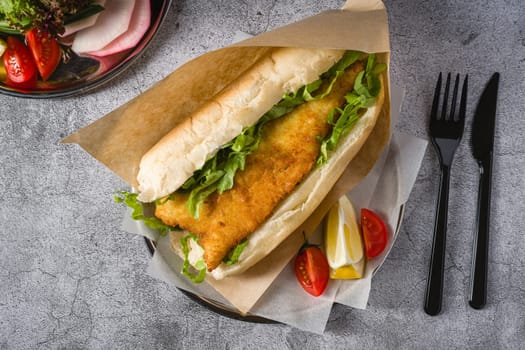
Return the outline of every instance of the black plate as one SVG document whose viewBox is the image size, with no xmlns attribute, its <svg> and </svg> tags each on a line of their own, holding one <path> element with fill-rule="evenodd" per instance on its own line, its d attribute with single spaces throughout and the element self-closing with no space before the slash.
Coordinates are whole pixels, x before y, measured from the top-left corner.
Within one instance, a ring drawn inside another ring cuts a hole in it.
<svg viewBox="0 0 525 350">
<path fill-rule="evenodd" d="M 96 88 L 116 77 L 137 60 L 148 46 L 155 35 L 164 19 L 172 1 L 173 0 L 151 0 L 151 23 L 149 28 L 139 43 L 133 48 L 114 55 L 108 56 L 101 60 L 87 57 L 79 57 L 73 53 L 71 58 L 67 63 L 61 63 L 48 82 L 39 81 L 36 87 L 28 90 L 14 88 L 0 82 L 0 93 L 7 95 L 28 98 L 35 98 L 39 99 L 70 96 L 86 92 Z"/>
</svg>

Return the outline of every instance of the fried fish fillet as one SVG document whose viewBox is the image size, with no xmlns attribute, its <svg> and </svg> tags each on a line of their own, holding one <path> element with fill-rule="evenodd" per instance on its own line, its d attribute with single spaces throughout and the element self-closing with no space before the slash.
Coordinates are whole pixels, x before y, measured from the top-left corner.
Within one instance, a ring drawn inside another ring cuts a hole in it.
<svg viewBox="0 0 525 350">
<path fill-rule="evenodd" d="M 343 106 L 345 94 L 352 89 L 356 75 L 364 69 L 362 63 L 358 62 L 353 65 L 337 80 L 330 94 L 321 99 L 307 102 L 297 107 L 290 113 L 263 126 L 263 135 L 258 149 L 247 157 L 245 169 L 236 174 L 233 188 L 221 194 L 214 193 L 207 198 L 201 206 L 200 219 L 195 219 L 187 209 L 186 204 L 189 194 L 174 193 L 170 200 L 156 206 L 155 215 L 168 225 L 178 226 L 199 236 L 199 244 L 204 250 L 204 259 L 210 272 L 215 269 L 229 252 L 268 218 L 280 201 L 293 191 L 314 166 L 319 153 L 320 144 L 318 137 L 323 137 L 329 132 L 328 115 L 333 108 Z"/>
</svg>

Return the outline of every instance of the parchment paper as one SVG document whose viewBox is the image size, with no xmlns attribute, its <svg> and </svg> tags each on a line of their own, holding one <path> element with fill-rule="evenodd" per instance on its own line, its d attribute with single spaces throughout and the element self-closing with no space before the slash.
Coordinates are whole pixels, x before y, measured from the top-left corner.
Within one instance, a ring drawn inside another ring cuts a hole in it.
<svg viewBox="0 0 525 350">
<path fill-rule="evenodd" d="M 164 135 L 239 75 L 272 47 L 291 46 L 350 49 L 378 53 L 378 60 L 389 63 L 389 37 L 386 11 L 380 0 L 349 0 L 343 10 L 328 11 L 267 33 L 243 41 L 225 48 L 205 54 L 183 65 L 144 93 L 88 126 L 62 140 L 65 143 L 76 143 L 98 160 L 103 163 L 131 186 L 136 186 L 136 176 L 141 157 Z M 385 74 L 387 94 L 383 111 L 371 135 L 357 156 L 317 210 L 305 223 L 273 252 L 244 274 L 219 281 L 208 279 L 213 288 L 206 284 L 188 286 L 188 281 L 179 279 L 177 273 L 172 276 L 173 271 L 180 271 L 180 261 L 169 249 L 168 238 L 158 239 L 158 250 L 152 262 L 164 262 L 149 271 L 159 277 L 172 281 L 177 276 L 179 288 L 195 289 L 198 293 L 212 293 L 218 299 L 225 299 L 242 312 L 248 312 L 272 284 L 302 243 L 302 231 L 311 234 L 321 221 L 328 208 L 343 194 L 352 188 L 367 175 L 387 145 L 390 135 L 390 84 L 388 74 Z M 332 286 L 323 298 L 302 304 L 302 308 L 312 303 L 317 306 L 320 300 L 328 300 L 326 305 L 331 305 L 340 288 Z M 128 222 L 126 230 L 136 231 Z M 155 232 L 149 232 L 147 234 L 157 239 Z M 267 305 L 261 301 L 257 305 Z M 320 308 L 326 313 L 326 307 Z"/>
<path fill-rule="evenodd" d="M 353 189 L 347 193 L 357 212 L 363 207 L 373 208 L 386 222 L 390 235 L 387 247 L 380 256 L 367 262 L 365 277 L 359 280 L 339 281 L 331 280 L 327 289 L 322 296 L 315 298 L 304 292 L 295 279 L 292 263 L 288 263 L 250 310 L 250 315 L 257 315 L 288 324 L 301 329 L 321 334 L 324 330 L 334 302 L 365 310 L 371 288 L 373 275 L 385 260 L 395 241 L 402 218 L 404 204 L 407 200 L 416 178 L 427 146 L 427 141 L 408 135 L 394 133 L 390 143 L 367 176 Z M 216 301 L 228 307 L 236 308 L 216 290 L 206 283 L 194 285 L 178 273 L 182 266 L 182 260 L 173 256 L 168 237 L 159 239 L 156 251 L 148 269 L 150 275 L 206 298 Z M 404 94 L 401 89 L 392 87 L 392 120 L 396 121 Z M 322 239 L 322 225 L 317 225 L 310 240 L 319 243 Z M 141 224 L 130 219 L 128 214 L 122 223 L 128 227 L 135 226 L 135 232 L 140 232 Z M 296 245 L 302 245 L 302 236 L 297 239 L 289 239 Z M 253 293 L 240 286 L 238 293 Z"/>
</svg>

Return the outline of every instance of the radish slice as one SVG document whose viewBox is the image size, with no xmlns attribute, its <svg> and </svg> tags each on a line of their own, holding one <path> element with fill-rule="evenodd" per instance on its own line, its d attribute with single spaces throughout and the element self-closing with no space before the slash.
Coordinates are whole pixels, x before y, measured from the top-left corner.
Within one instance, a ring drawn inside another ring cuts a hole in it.
<svg viewBox="0 0 525 350">
<path fill-rule="evenodd" d="M 135 3 L 135 0 L 112 0 L 107 2 L 104 11 L 101 12 L 95 24 L 95 25 L 77 32 L 71 49 L 77 53 L 83 53 L 100 50 L 119 36 L 128 30 Z"/>
<path fill-rule="evenodd" d="M 97 19 L 100 14 L 100 12 L 93 15 L 78 21 L 65 25 L 65 31 L 61 36 L 61 37 L 65 37 L 81 30 L 92 26 L 96 23 Z M 106 0 L 96 0 L 94 3 L 98 5 L 103 6 L 105 5 Z"/>
<path fill-rule="evenodd" d="M 137 45 L 144 35 L 149 27 L 151 19 L 150 0 L 136 0 L 136 2 L 128 30 L 102 49 L 97 51 L 89 52 L 90 55 L 99 56 L 106 56 L 129 49 Z"/>
<path fill-rule="evenodd" d="M 122 52 L 109 56 L 100 57 L 84 54 L 80 57 L 86 57 L 90 58 L 99 62 L 99 66 L 97 70 L 92 74 L 95 76 L 103 74 L 107 72 L 111 69 L 115 67 L 118 63 L 126 61 L 126 52 Z"/>
</svg>

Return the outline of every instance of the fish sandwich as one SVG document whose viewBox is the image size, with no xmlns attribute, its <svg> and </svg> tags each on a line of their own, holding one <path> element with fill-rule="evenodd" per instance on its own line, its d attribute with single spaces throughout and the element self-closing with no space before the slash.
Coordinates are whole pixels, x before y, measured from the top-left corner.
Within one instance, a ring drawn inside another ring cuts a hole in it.
<svg viewBox="0 0 525 350">
<path fill-rule="evenodd" d="M 121 201 L 151 203 L 155 204 L 155 217 L 146 219 L 154 226 L 171 233 L 173 249 L 184 259 L 183 273 L 195 282 L 201 282 L 207 274 L 216 279 L 243 272 L 269 254 L 307 219 L 320 203 L 368 138 L 380 114 L 385 98 L 385 64 L 376 62 L 375 55 L 354 51 L 299 48 L 276 48 L 271 50 L 185 120 L 176 126 L 142 157 L 138 174 L 138 194 L 123 194 Z"/>
</svg>

